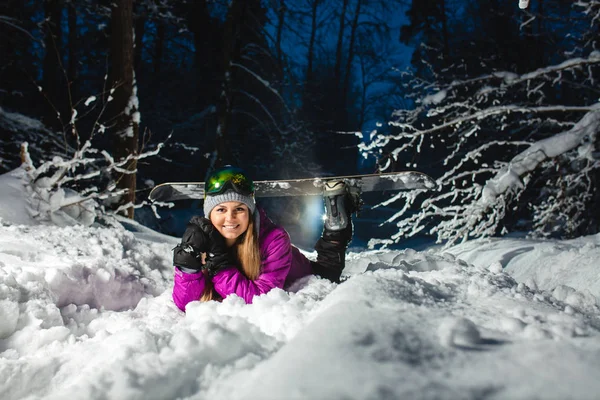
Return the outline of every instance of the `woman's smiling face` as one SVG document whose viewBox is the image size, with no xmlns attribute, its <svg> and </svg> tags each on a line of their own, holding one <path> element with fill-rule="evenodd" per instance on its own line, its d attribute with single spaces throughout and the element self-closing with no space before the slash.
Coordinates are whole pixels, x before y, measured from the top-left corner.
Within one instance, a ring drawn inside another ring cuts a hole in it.
<svg viewBox="0 0 600 400">
<path fill-rule="evenodd" d="M 248 228 L 250 219 L 250 212 L 247 206 L 243 203 L 235 201 L 228 201 L 230 202 L 219 203 L 210 213 L 210 219 L 212 223 L 225 239 L 228 246 L 232 246 L 240 235 L 246 232 Z"/>
</svg>

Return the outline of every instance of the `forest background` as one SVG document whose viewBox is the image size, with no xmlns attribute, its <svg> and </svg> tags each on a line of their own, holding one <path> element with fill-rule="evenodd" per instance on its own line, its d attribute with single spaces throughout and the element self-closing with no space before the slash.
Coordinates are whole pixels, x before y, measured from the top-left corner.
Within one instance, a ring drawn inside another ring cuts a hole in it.
<svg viewBox="0 0 600 400">
<path fill-rule="evenodd" d="M 166 233 L 177 234 L 173 225 L 148 220 L 146 197 L 152 185 L 166 181 L 201 181 L 214 167 L 227 163 L 242 165 L 256 180 L 417 169 L 434 176 L 440 188 L 434 193 L 413 191 L 374 201 L 393 214 L 374 218 L 397 231 L 393 238 L 370 243 L 388 245 L 413 236 L 428 235 L 448 244 L 468 238 L 520 232 L 543 237 L 572 237 L 599 232 L 598 167 L 600 4 L 597 0 L 397 0 L 209 1 L 205 0 L 27 1 L 6 0 L 0 6 L 0 172 L 8 172 L 26 162 L 37 218 L 51 218 L 54 211 L 69 209 L 72 217 L 89 221 L 117 211 L 141 219 Z"/>
</svg>

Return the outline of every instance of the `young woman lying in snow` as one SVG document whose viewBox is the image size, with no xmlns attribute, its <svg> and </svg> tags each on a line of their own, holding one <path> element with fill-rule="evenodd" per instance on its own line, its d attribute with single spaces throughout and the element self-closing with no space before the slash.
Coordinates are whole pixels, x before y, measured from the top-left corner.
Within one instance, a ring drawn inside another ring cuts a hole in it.
<svg viewBox="0 0 600 400">
<path fill-rule="evenodd" d="M 285 229 L 273 223 L 255 202 L 253 181 L 239 168 L 228 166 L 215 171 L 207 180 L 205 186 L 204 217 L 193 217 L 189 222 L 181 242 L 174 250 L 175 275 L 173 297 L 175 303 L 182 311 L 190 301 L 201 300 L 222 299 L 234 293 L 250 304 L 255 296 L 265 293 L 276 287 L 285 289 L 294 281 L 306 275 L 315 274 L 338 283 L 345 264 L 345 252 L 352 235 L 351 214 L 356 211 L 360 200 L 356 195 L 351 195 L 342 181 L 325 187 L 326 217 L 322 237 L 316 242 L 317 261 L 310 261 L 293 246 Z"/>
</svg>

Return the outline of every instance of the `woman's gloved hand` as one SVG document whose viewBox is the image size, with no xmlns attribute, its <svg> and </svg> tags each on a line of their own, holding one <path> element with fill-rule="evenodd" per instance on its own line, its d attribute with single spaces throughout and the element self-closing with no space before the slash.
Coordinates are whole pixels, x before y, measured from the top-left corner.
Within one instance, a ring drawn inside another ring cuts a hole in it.
<svg viewBox="0 0 600 400">
<path fill-rule="evenodd" d="M 208 252 L 210 239 L 202 228 L 202 217 L 193 217 L 188 223 L 187 227 L 182 237 L 182 241 L 173 250 L 173 264 L 185 272 L 190 272 L 192 273 L 200 271 L 204 266 L 202 263 L 202 253 Z M 211 222 L 207 220 L 209 224 Z"/>
<path fill-rule="evenodd" d="M 226 244 L 225 238 L 220 233 L 213 225 L 210 220 L 206 218 L 202 218 L 199 222 L 199 225 L 204 233 L 208 238 L 208 245 L 206 253 L 206 264 L 205 266 L 210 276 L 214 276 L 219 270 L 233 265 L 229 250 Z"/>
</svg>

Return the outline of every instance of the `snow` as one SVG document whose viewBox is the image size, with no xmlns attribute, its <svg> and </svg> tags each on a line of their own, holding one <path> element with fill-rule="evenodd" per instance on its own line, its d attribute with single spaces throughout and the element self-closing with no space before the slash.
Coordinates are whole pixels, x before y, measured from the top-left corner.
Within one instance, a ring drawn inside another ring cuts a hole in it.
<svg viewBox="0 0 600 400">
<path fill-rule="evenodd" d="M 435 188 L 436 186 L 435 182 L 428 176 L 424 174 L 418 172 L 410 171 L 405 171 L 402 173 L 392 173 L 388 175 L 382 175 L 380 179 L 386 179 L 395 182 L 401 181 L 407 189 L 413 187 L 419 188 L 423 185 L 428 188 Z M 414 167 L 416 165 L 407 165 L 410 167 Z"/>
<path fill-rule="evenodd" d="M 74 125 L 77 119 L 77 114 L 78 114 L 77 110 L 73 108 L 71 118 L 69 124 Z"/>
<path fill-rule="evenodd" d="M 0 399 L 81 399 L 328 399 L 479 399 L 594 399 L 600 391 L 600 275 L 597 270 L 600 247 L 600 234 L 568 241 L 509 238 L 472 241 L 444 250 L 436 246 L 421 252 L 410 250 L 356 250 L 349 253 L 344 282 L 337 284 L 311 276 L 296 283 L 288 292 L 276 289 L 247 305 L 234 295 L 221 302 L 191 303 L 184 314 L 171 301 L 172 275 L 171 250 L 179 239 L 159 234 L 130 220 L 123 227 L 41 224 L 28 216 L 27 193 L 14 172 L 0 178 Z"/>
<path fill-rule="evenodd" d="M 266 186 L 274 189 L 289 189 L 291 188 L 291 184 L 288 182 L 271 182 L 266 185 Z"/>
<path fill-rule="evenodd" d="M 424 105 L 437 104 L 441 103 L 447 96 L 447 91 L 443 90 L 440 91 L 432 95 L 425 96 L 422 102 Z"/>
<path fill-rule="evenodd" d="M 88 106 L 95 101 L 96 101 L 97 98 L 95 96 L 91 96 L 87 98 L 85 102 L 84 101 L 85 106 Z"/>
</svg>

